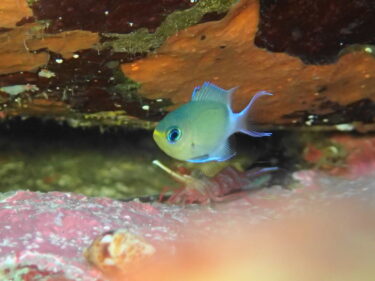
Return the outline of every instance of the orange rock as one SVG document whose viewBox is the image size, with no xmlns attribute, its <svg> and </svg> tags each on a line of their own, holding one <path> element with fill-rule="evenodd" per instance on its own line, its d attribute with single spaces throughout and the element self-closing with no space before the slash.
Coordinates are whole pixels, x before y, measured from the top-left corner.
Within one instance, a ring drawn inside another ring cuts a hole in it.
<svg viewBox="0 0 375 281">
<path fill-rule="evenodd" d="M 8 32 L 0 33 L 0 74 L 4 74 L 16 72 L 21 71 L 28 71 L 33 70 L 47 63 L 49 59 L 49 54 L 45 52 L 37 53 L 38 54 L 31 53 L 27 45 L 27 40 L 40 32 L 35 24 L 28 24 L 14 29 Z"/>
<path fill-rule="evenodd" d="M 65 58 L 71 58 L 74 52 L 91 47 L 99 41 L 98 34 L 87 31 L 76 30 L 64 32 L 56 34 L 46 34 L 44 31 L 44 26 L 37 24 L 27 24 L 4 33 L 0 33 L 0 74 L 11 73 L 21 71 L 32 71 L 46 64 L 50 57 L 48 52 L 44 52 L 34 53 L 33 50 L 48 49 L 54 52 L 59 53 Z"/>
<path fill-rule="evenodd" d="M 117 229 L 119 230 L 106 232 L 95 239 L 90 246 L 84 251 L 84 255 L 87 261 L 103 272 L 107 273 L 112 271 L 113 273 L 117 272 L 126 271 L 130 268 L 144 259 L 154 254 L 156 250 L 151 244 L 147 242 L 141 237 L 132 233 L 125 229 Z"/>
<path fill-rule="evenodd" d="M 257 91 L 266 90 L 272 92 L 275 96 L 260 99 L 254 107 L 253 117 L 257 122 L 265 124 L 292 124 L 294 120 L 284 116 L 295 112 L 308 110 L 312 114 L 326 114 L 334 110 L 329 108 L 322 109 L 318 108 L 322 101 L 329 101 L 338 103 L 344 106 L 361 99 L 368 98 L 375 100 L 375 60 L 370 54 L 362 53 L 350 53 L 342 56 L 336 64 L 328 65 L 305 65 L 298 58 L 282 53 L 272 53 L 256 47 L 253 42 L 257 27 L 259 16 L 259 6 L 257 0 L 243 0 L 235 6 L 222 20 L 200 24 L 184 30 L 171 37 L 158 49 L 157 53 L 135 62 L 123 64 L 122 69 L 125 75 L 141 84 L 140 93 L 148 98 L 169 98 L 176 104 L 189 101 L 194 86 L 200 85 L 205 81 L 210 81 L 226 89 L 239 86 L 234 98 L 234 107 L 237 111 L 243 108 Z"/>
<path fill-rule="evenodd" d="M 53 52 L 61 54 L 65 59 L 71 58 L 76 51 L 90 48 L 94 45 L 99 42 L 99 37 L 97 33 L 87 31 L 79 30 L 72 31 L 68 31 L 56 34 L 47 34 L 42 38 L 32 39 L 27 43 L 28 47 L 32 50 L 36 50 L 44 48 L 47 48 Z"/>
<path fill-rule="evenodd" d="M 32 11 L 29 7 L 26 0 L 1 0 L 0 3 L 0 27 L 5 28 L 11 28 L 15 27 L 17 22 L 24 18 L 33 16 Z"/>
<path fill-rule="evenodd" d="M 21 115 L 30 116 L 50 116 L 48 117 L 55 116 L 65 116 L 72 112 L 69 106 L 63 102 L 59 101 L 43 99 L 33 99 L 28 102 L 24 102 L 21 107 L 11 109 L 7 110 L 6 115 L 11 116 L 17 116 Z"/>
</svg>

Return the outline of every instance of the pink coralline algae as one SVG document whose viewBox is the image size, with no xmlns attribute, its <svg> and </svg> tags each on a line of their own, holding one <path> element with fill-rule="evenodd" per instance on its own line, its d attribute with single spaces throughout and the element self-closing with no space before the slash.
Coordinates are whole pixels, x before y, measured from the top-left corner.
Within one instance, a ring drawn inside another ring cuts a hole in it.
<svg viewBox="0 0 375 281">
<path fill-rule="evenodd" d="M 41 270 L 35 266 L 31 265 L 32 266 L 19 266 L 7 268 L 3 269 L 0 274 L 0 280 L 7 280 L 11 281 L 15 280 L 34 281 L 73 281 L 75 280 L 66 278 L 65 273 L 59 273 Z"/>
<path fill-rule="evenodd" d="M 345 164 L 341 167 L 337 167 L 330 172 L 334 175 L 343 175 L 349 178 L 357 178 L 369 174 L 373 173 L 375 169 L 375 137 L 367 137 L 363 138 L 359 137 L 355 138 L 342 135 L 331 138 L 333 142 L 340 145 L 346 150 L 348 154 L 346 158 Z"/>
<path fill-rule="evenodd" d="M 21 191 L 3 197 L 0 203 L 0 268 L 6 268 L 20 265 L 27 266 L 33 265 L 44 271 L 55 272 L 64 272 L 67 278 L 75 280 L 99 280 L 100 275 L 87 264 L 83 256 L 84 248 L 89 246 L 96 236 L 112 229 L 125 228 L 130 226 L 133 234 L 151 232 L 153 237 L 169 237 L 172 233 L 165 233 L 163 228 L 157 228 L 162 222 L 166 223 L 167 219 L 162 217 L 161 211 L 150 205 L 135 202 L 125 203 L 102 198 L 89 198 L 80 195 L 54 192 L 45 194 Z"/>
<path fill-rule="evenodd" d="M 329 274 L 336 280 L 351 280 L 371 281 L 375 273 L 375 224 L 373 218 L 375 214 L 375 183 L 373 174 L 356 179 L 348 180 L 333 177 L 312 170 L 296 172 L 293 176 L 300 184 L 296 189 L 288 190 L 278 185 L 248 193 L 236 200 L 213 205 L 188 205 L 183 207 L 158 203 L 123 202 L 102 198 L 91 198 L 76 194 L 52 192 L 42 193 L 23 191 L 3 194 L 0 200 L 0 280 L 14 280 L 15 272 L 25 280 L 34 281 L 30 276 L 36 272 L 48 280 L 97 281 L 101 280 L 122 281 L 141 281 L 148 280 L 161 281 L 184 280 L 228 281 L 234 273 L 241 280 L 273 280 L 270 269 L 262 272 L 261 268 L 273 268 L 284 276 L 280 281 L 323 280 Z M 116 269 L 116 275 L 106 274 L 112 267 Z M 309 278 L 299 275 L 299 272 L 308 272 Z M 327 272 L 327 264 L 331 265 L 332 273 Z M 137 266 L 127 266 L 137 260 Z M 21 276 L 19 270 L 24 270 Z"/>
<path fill-rule="evenodd" d="M 311 163 L 316 167 L 326 170 L 331 175 L 353 179 L 372 174 L 375 169 L 375 137 L 371 136 L 361 137 L 360 136 L 356 137 L 345 135 L 335 135 L 330 138 L 328 144 L 319 146 L 314 144 L 308 144 L 305 150 L 304 156 L 305 160 Z"/>
</svg>

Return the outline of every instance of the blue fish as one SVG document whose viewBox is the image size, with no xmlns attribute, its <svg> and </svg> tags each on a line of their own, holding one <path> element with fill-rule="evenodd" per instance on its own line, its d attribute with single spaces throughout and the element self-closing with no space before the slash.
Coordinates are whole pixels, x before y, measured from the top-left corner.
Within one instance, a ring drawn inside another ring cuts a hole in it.
<svg viewBox="0 0 375 281">
<path fill-rule="evenodd" d="M 231 103 L 232 95 L 238 87 L 225 90 L 209 82 L 205 82 L 201 87 L 196 87 L 193 91 L 191 101 L 166 115 L 159 123 L 155 129 L 153 135 L 154 139 L 157 144 L 165 153 L 174 158 L 186 161 L 199 163 L 213 161 L 224 161 L 230 159 L 235 155 L 235 151 L 229 140 L 230 136 L 238 132 L 255 137 L 271 136 L 271 133 L 254 131 L 248 121 L 248 114 L 254 102 L 260 97 L 266 95 L 272 95 L 271 93 L 264 91 L 257 92 L 246 107 L 240 113 L 234 113 L 231 108 Z"/>
</svg>

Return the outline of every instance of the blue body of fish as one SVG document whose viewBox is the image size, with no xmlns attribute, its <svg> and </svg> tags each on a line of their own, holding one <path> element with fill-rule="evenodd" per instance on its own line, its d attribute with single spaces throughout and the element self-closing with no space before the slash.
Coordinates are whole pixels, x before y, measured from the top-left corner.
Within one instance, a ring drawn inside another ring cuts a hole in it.
<svg viewBox="0 0 375 281">
<path fill-rule="evenodd" d="M 232 95 L 236 88 L 225 90 L 220 88 L 209 82 L 205 82 L 201 87 L 196 87 L 193 92 L 191 101 L 166 115 L 160 122 L 154 131 L 154 139 L 158 145 L 166 154 L 177 159 L 192 162 L 224 161 L 229 159 L 235 155 L 235 151 L 228 138 L 235 133 L 240 132 L 255 137 L 271 136 L 271 133 L 263 132 L 259 132 L 252 130 L 247 117 L 252 106 L 256 99 L 265 95 L 273 95 L 265 91 L 257 92 L 253 97 L 245 109 L 238 113 L 234 113 L 231 108 L 231 103 Z"/>
</svg>

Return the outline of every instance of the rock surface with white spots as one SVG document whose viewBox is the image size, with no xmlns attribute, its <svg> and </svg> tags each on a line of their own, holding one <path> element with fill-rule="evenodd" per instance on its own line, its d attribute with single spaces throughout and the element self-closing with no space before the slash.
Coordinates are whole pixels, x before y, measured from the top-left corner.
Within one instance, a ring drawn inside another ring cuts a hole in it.
<svg viewBox="0 0 375 281">
<path fill-rule="evenodd" d="M 51 278 L 46 280 L 78 280 L 88 281 L 107 280 L 102 274 L 85 260 L 83 253 L 95 238 L 110 230 L 125 229 L 131 233 L 142 238 L 155 248 L 153 255 L 158 256 L 162 248 L 178 254 L 178 245 L 183 241 L 216 241 L 214 237 L 233 237 L 242 231 L 250 244 L 252 251 L 247 251 L 248 264 L 252 265 L 257 259 L 250 257 L 256 253 L 277 255 L 277 260 L 286 260 L 283 256 L 288 251 L 278 249 L 282 247 L 293 247 L 297 256 L 288 256 L 288 263 L 302 259 L 297 255 L 302 251 L 314 270 L 313 275 L 318 281 L 324 274 L 319 253 L 324 256 L 323 261 L 331 258 L 341 265 L 343 257 L 350 259 L 362 258 L 361 266 L 353 264 L 353 272 L 362 271 L 370 276 L 374 276 L 375 244 L 375 223 L 371 219 L 375 214 L 375 181 L 372 175 L 352 180 L 331 177 L 314 171 L 302 171 L 294 173 L 294 178 L 299 181 L 301 186 L 293 190 L 288 190 L 275 186 L 251 193 L 238 200 L 209 206 L 192 205 L 183 207 L 157 203 L 149 204 L 137 202 L 122 202 L 104 198 L 91 198 L 76 194 L 55 192 L 43 193 L 24 191 L 3 194 L 0 201 L 0 274 L 4 280 L 12 280 L 10 274 L 20 267 L 32 268 L 58 275 L 55 279 Z M 339 229 L 345 233 L 346 241 L 331 239 L 329 234 L 336 233 Z M 335 277 L 345 276 L 351 268 L 338 267 Z M 341 252 L 332 251 L 332 257 L 326 257 L 327 244 L 336 249 L 336 242 Z M 310 243 L 318 248 L 312 254 L 312 249 L 298 251 L 299 247 L 303 248 Z M 351 243 L 351 239 L 357 240 L 361 237 L 367 237 L 362 244 Z M 261 274 L 258 280 L 270 280 L 267 272 Z M 327 222 L 327 234 L 317 227 Z M 272 236 L 260 235 L 261 231 L 272 232 Z M 292 234 L 294 230 L 301 228 L 306 230 Z M 281 225 L 292 225 L 286 229 L 278 227 Z M 269 251 L 272 245 L 280 251 Z M 303 221 L 294 226 L 295 219 Z M 287 280 L 298 280 L 289 275 Z M 277 264 L 281 271 L 287 268 Z M 180 280 L 193 280 L 185 276 Z M 202 242 L 196 250 L 203 249 Z M 357 276 L 353 277 L 345 280 L 356 280 Z M 272 240 L 264 242 L 265 236 Z M 226 243 L 217 246 L 217 251 Z M 171 273 L 170 278 L 178 278 Z M 209 253 L 216 255 L 214 250 Z M 159 280 L 156 275 L 154 280 Z"/>
</svg>

